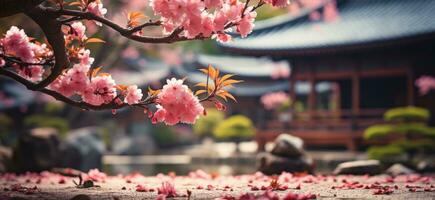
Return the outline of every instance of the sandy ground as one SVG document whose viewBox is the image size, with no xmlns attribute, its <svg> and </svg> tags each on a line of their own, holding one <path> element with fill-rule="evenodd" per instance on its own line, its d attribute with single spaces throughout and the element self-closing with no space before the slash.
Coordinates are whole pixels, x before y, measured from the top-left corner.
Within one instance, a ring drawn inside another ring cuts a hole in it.
<svg viewBox="0 0 435 200">
<path fill-rule="evenodd" d="M 279 176 L 267 176 L 257 173 L 252 175 L 234 176 L 225 176 L 211 175 L 199 171 L 191 173 L 189 176 L 159 175 L 151 177 L 146 177 L 139 174 L 133 174 L 125 176 L 116 176 L 106 177 L 104 173 L 89 175 L 87 179 L 94 179 L 96 187 L 84 188 L 77 188 L 73 181 L 77 182 L 79 178 L 71 178 L 52 173 L 30 174 L 19 176 L 8 174 L 0 175 L 0 199 L 10 199 L 14 197 L 20 197 L 26 199 L 70 199 L 77 195 L 82 194 L 88 195 L 92 199 L 156 199 L 159 187 L 161 190 L 163 181 L 172 184 L 177 192 L 175 199 L 188 199 L 188 191 L 192 192 L 189 199 L 213 199 L 226 196 L 229 200 L 233 196 L 236 200 L 244 193 L 262 194 L 267 190 L 272 190 L 282 198 L 290 193 L 314 195 L 318 199 L 423 199 L 435 199 L 435 176 L 412 175 L 393 177 L 384 175 L 374 176 L 327 176 L 297 175 L 286 173 Z M 275 180 L 279 184 L 272 184 Z"/>
</svg>

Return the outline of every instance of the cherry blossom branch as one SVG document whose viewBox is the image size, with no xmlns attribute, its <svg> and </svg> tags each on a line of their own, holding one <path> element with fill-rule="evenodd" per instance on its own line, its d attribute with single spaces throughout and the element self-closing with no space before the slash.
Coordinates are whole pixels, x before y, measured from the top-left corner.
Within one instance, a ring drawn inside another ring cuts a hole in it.
<svg viewBox="0 0 435 200">
<path fill-rule="evenodd" d="M 45 8 L 40 5 L 35 7 L 27 12 L 26 13 L 29 17 L 33 19 L 40 27 L 43 31 L 46 37 L 48 42 L 51 46 L 54 54 L 55 62 L 50 74 L 45 79 L 38 83 L 31 86 L 30 88 L 34 90 L 38 90 L 47 87 L 51 83 L 61 74 L 64 69 L 68 68 L 70 64 L 69 61 L 65 46 L 65 42 L 64 35 L 61 30 L 61 23 L 55 19 L 55 15 L 48 13 L 43 12 Z"/>
<path fill-rule="evenodd" d="M 97 110 L 118 109 L 129 106 L 128 104 L 121 102 L 115 102 L 120 96 L 115 97 L 110 103 L 104 104 L 98 106 L 94 105 L 81 101 L 76 101 L 61 94 L 55 91 L 45 88 L 40 89 L 36 89 L 36 84 L 13 72 L 4 68 L 0 68 L 0 74 L 8 77 L 22 84 L 28 89 L 33 91 L 37 91 L 51 96 L 57 100 L 61 101 L 65 103 L 85 110 Z M 145 99 L 145 100 L 130 106 L 134 106 L 144 108 L 149 105 L 155 103 L 155 97 L 149 97 Z"/>
<path fill-rule="evenodd" d="M 30 63 L 21 61 L 19 58 L 5 55 L 4 54 L 0 54 L 0 58 L 2 58 L 6 61 L 18 64 L 18 65 L 23 66 L 37 65 L 46 66 L 52 66 L 53 64 L 53 59 L 48 59 L 43 62 L 37 63 Z"/>
</svg>

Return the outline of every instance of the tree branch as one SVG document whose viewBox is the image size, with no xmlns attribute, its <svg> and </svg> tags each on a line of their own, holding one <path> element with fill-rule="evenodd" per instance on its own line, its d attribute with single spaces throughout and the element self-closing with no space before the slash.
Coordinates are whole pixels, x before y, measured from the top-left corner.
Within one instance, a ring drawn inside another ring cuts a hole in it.
<svg viewBox="0 0 435 200">
<path fill-rule="evenodd" d="M 37 23 L 43 31 L 53 51 L 55 59 L 55 64 L 52 69 L 50 75 L 40 82 L 31 86 L 31 90 L 38 90 L 46 87 L 52 82 L 61 74 L 64 69 L 68 68 L 70 64 L 67 54 L 65 46 L 64 34 L 62 33 L 61 26 L 62 24 L 58 21 L 56 15 L 51 14 L 43 12 L 44 8 L 40 5 L 30 10 L 25 13 L 27 15 Z"/>
<path fill-rule="evenodd" d="M 135 27 L 131 29 L 125 28 L 103 17 L 97 16 L 92 13 L 83 11 L 63 9 L 50 8 L 46 7 L 43 12 L 53 15 L 57 15 L 57 17 L 66 16 L 71 16 L 72 18 L 67 19 L 67 21 L 76 20 L 80 20 L 84 19 L 89 20 L 93 20 L 101 23 L 111 28 L 116 31 L 121 35 L 131 40 L 143 43 L 171 43 L 183 41 L 208 39 L 200 35 L 196 37 L 192 38 L 188 38 L 179 34 L 185 29 L 178 28 L 170 34 L 166 36 L 158 37 L 140 36 L 132 34 L 144 28 L 150 26 L 157 26 L 161 25 L 161 21 L 153 21 L 145 23 L 139 26 Z M 232 23 L 229 23 L 229 27 L 227 24 L 226 28 L 236 25 Z"/>
<path fill-rule="evenodd" d="M 24 12 L 25 11 L 31 9 L 36 6 L 40 4 L 46 0 L 0 0 L 0 18 L 3 17 L 5 17 Z"/>
<path fill-rule="evenodd" d="M 110 103 L 104 104 L 98 106 L 94 105 L 81 101 L 76 101 L 61 94 L 55 91 L 46 88 L 38 89 L 34 89 L 36 84 L 15 73 L 4 68 L 0 68 L 0 74 L 10 78 L 18 82 L 27 87 L 29 90 L 41 92 L 67 104 L 86 110 L 94 110 L 98 111 L 101 110 L 114 109 L 118 109 L 129 106 L 129 105 L 123 102 L 119 104 L 114 101 L 119 98 L 119 96 L 115 97 Z M 131 105 L 132 106 L 143 108 L 148 105 L 153 104 L 155 99 L 154 97 L 150 97 L 139 103 Z"/>
</svg>

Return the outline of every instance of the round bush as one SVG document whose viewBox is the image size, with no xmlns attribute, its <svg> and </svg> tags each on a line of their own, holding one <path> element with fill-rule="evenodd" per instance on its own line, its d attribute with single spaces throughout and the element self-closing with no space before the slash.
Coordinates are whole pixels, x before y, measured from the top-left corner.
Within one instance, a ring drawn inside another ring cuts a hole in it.
<svg viewBox="0 0 435 200">
<path fill-rule="evenodd" d="M 251 137 L 255 135 L 255 130 L 252 121 L 248 118 L 242 115 L 235 115 L 223 121 L 217 125 L 213 132 L 214 137 L 220 139 L 225 139 L 234 138 L 236 139 L 247 138 Z"/>
</svg>

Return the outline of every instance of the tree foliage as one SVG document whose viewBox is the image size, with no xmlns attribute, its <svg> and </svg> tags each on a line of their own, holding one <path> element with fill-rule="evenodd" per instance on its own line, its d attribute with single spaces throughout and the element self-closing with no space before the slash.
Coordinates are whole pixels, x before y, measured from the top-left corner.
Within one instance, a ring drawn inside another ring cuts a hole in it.
<svg viewBox="0 0 435 200">
<path fill-rule="evenodd" d="M 213 132 L 214 137 L 220 139 L 227 139 L 232 138 L 236 139 L 247 138 L 251 137 L 255 135 L 255 129 L 251 120 L 248 118 L 242 115 L 237 115 L 230 117 L 217 125 Z"/>
<path fill-rule="evenodd" d="M 217 125 L 221 123 L 224 119 L 225 117 L 223 113 L 213 109 L 209 109 L 206 116 L 203 116 L 197 120 L 197 122 L 193 125 L 193 129 L 194 133 L 200 136 L 211 136 L 213 135 L 213 131 Z"/>
<path fill-rule="evenodd" d="M 378 140 L 387 142 L 387 144 L 370 147 L 368 151 L 369 158 L 377 159 L 388 162 L 400 156 L 411 159 L 417 154 L 427 154 L 435 151 L 435 128 L 427 126 L 426 122 L 430 116 L 430 112 L 426 109 L 417 107 L 402 107 L 400 108 L 394 108 L 389 110 L 384 114 L 384 118 L 387 123 L 386 124 L 374 125 L 366 129 L 364 133 L 364 139 L 370 141 Z"/>
</svg>

